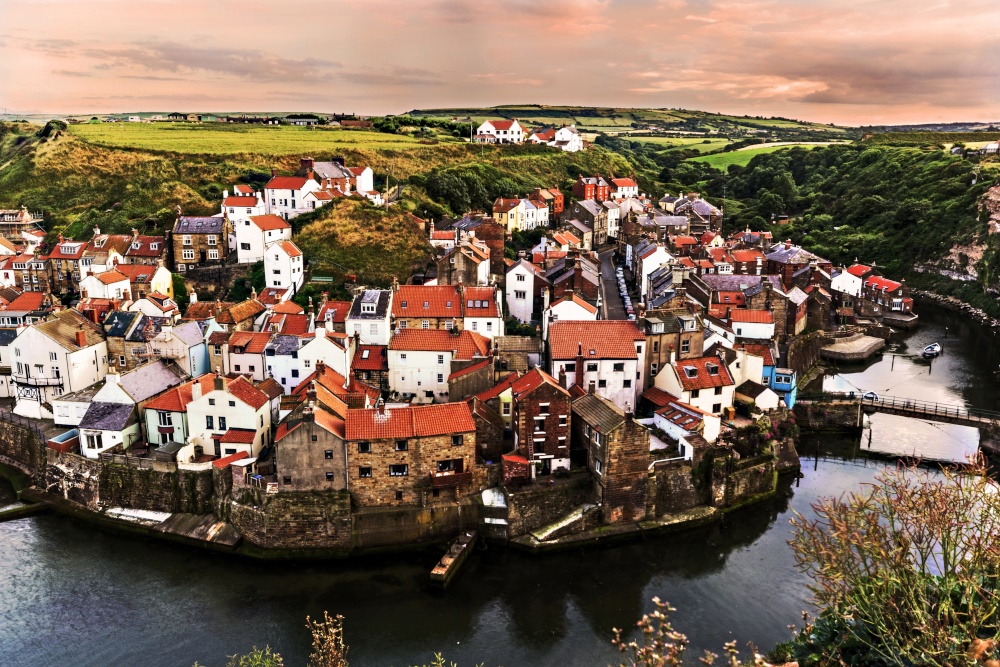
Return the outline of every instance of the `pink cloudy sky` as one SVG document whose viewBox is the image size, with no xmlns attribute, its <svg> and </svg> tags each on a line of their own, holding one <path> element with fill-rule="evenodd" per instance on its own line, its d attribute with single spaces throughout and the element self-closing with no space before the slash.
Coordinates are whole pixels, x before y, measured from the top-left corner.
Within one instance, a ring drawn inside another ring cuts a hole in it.
<svg viewBox="0 0 1000 667">
<path fill-rule="evenodd" d="M 87 113 L 139 111 L 294 111 L 397 113 L 414 108 L 528 103 L 683 108 L 756 115 L 773 115 L 846 124 L 1000 120 L 1000 2 L 993 0 L 388 0 L 0 0 L 0 106 L 22 113 Z"/>
</svg>

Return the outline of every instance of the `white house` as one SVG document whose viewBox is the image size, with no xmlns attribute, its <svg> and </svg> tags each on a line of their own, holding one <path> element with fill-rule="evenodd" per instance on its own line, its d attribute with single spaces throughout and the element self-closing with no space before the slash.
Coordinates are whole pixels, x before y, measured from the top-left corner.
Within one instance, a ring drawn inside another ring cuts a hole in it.
<svg viewBox="0 0 1000 667">
<path fill-rule="evenodd" d="M 620 228 L 620 208 L 615 202 L 607 201 L 601 204 L 607 212 L 607 234 L 610 239 L 617 239 Z"/>
<path fill-rule="evenodd" d="M 543 313 L 542 321 L 543 327 L 542 336 L 547 341 L 549 325 L 553 322 L 578 321 L 597 321 L 597 308 L 575 294 L 571 292 L 565 292 L 562 298 L 551 303 Z"/>
<path fill-rule="evenodd" d="M 400 395 L 417 397 L 426 402 L 449 402 L 448 380 L 453 370 L 453 362 L 464 362 L 463 367 L 489 358 L 490 344 L 488 339 L 469 330 L 415 329 L 406 329 L 392 337 L 388 349 L 389 384 L 390 390 Z"/>
<path fill-rule="evenodd" d="M 79 284 L 82 297 L 127 300 L 131 300 L 130 282 L 128 277 L 115 270 L 89 275 L 81 280 Z"/>
<path fill-rule="evenodd" d="M 583 150 L 585 146 L 582 138 L 574 124 L 568 126 L 564 126 L 556 130 L 554 140 L 552 145 L 566 152 L 575 152 Z"/>
<path fill-rule="evenodd" d="M 234 243 L 231 247 L 236 249 L 239 263 L 253 263 L 264 259 L 265 246 L 273 242 L 292 239 L 292 228 L 285 219 L 275 214 L 251 215 L 237 221 L 233 221 L 233 231 Z"/>
<path fill-rule="evenodd" d="M 862 293 L 865 278 L 871 271 L 871 267 L 859 264 L 855 264 L 850 267 L 839 272 L 834 275 L 831 280 L 831 289 L 841 293 L 856 297 L 860 297 Z"/>
<path fill-rule="evenodd" d="M 359 337 L 361 344 L 370 345 L 388 345 L 392 334 L 390 322 L 393 294 L 390 290 L 366 289 L 355 297 L 345 321 L 345 333 L 351 337 Z"/>
<path fill-rule="evenodd" d="M 535 287 L 536 281 L 544 281 L 537 267 L 526 259 L 520 259 L 509 268 L 506 274 L 507 293 L 506 297 L 508 314 L 522 323 L 529 323 L 533 320 Z"/>
<path fill-rule="evenodd" d="M 547 213 L 547 207 L 541 204 L 537 204 L 527 199 L 521 199 L 524 210 L 523 230 L 527 231 L 535 229 L 538 224 L 537 219 L 537 214 L 539 209 L 545 210 Z"/>
<path fill-rule="evenodd" d="M 37 419 L 52 419 L 53 415 L 49 407 L 56 397 L 86 388 L 102 380 L 108 372 L 108 348 L 101 328 L 74 310 L 56 312 L 51 319 L 20 330 L 12 345 L 12 376 L 17 389 L 17 399 L 14 409 L 14 414 Z"/>
<path fill-rule="evenodd" d="M 721 428 L 721 418 L 717 416 L 671 398 L 667 400 L 667 404 L 655 411 L 652 421 L 652 425 L 660 429 L 678 442 L 678 447 L 682 456 L 690 461 L 693 457 L 694 449 L 689 440 L 694 436 L 700 436 L 710 443 L 714 443 L 718 439 Z"/>
<path fill-rule="evenodd" d="M 265 202 L 267 206 L 267 212 L 287 220 L 313 209 L 306 200 L 305 195 L 311 192 L 321 189 L 320 185 L 314 178 L 306 176 L 280 176 L 274 175 L 265 186 Z"/>
<path fill-rule="evenodd" d="M 724 409 L 732 407 L 735 388 L 735 383 L 726 364 L 717 356 L 708 356 L 666 363 L 655 378 L 655 386 L 694 408 L 719 416 Z"/>
<path fill-rule="evenodd" d="M 634 180 L 630 178 L 612 178 L 610 181 L 610 191 L 613 199 L 618 200 L 633 198 L 638 197 L 639 193 L 638 186 Z"/>
<path fill-rule="evenodd" d="M 732 309 L 729 315 L 729 325 L 737 338 L 742 338 L 764 340 L 770 340 L 774 337 L 775 327 L 772 311 L 762 310 Z"/>
<path fill-rule="evenodd" d="M 265 281 L 267 287 L 290 288 L 297 293 L 304 283 L 304 257 L 302 252 L 292 240 L 282 240 L 269 243 L 265 249 L 264 258 Z"/>
<path fill-rule="evenodd" d="M 151 446 L 175 443 L 183 444 L 188 442 L 189 434 L 187 409 L 190 402 L 200 397 L 205 393 L 212 390 L 216 374 L 209 373 L 165 391 L 146 402 L 141 410 L 147 441 Z"/>
<path fill-rule="evenodd" d="M 479 126 L 476 134 L 475 141 L 481 143 L 492 143 L 501 144 L 512 143 L 519 144 L 524 141 L 525 132 L 520 124 L 515 120 L 488 120 Z"/>
<path fill-rule="evenodd" d="M 634 410 L 644 384 L 643 371 L 645 367 L 645 336 L 633 321 L 599 320 L 591 322 L 552 322 L 548 331 L 550 374 L 561 381 L 565 377 L 565 387 L 576 385 L 583 391 L 588 391 L 591 384 L 595 385 L 595 393 L 610 401 L 623 410 Z"/>
<path fill-rule="evenodd" d="M 636 246 L 634 255 L 635 265 L 634 271 L 640 292 L 640 297 L 644 300 L 649 291 L 648 279 L 650 275 L 664 264 L 669 262 L 674 258 L 662 245 L 646 241 Z"/>
<path fill-rule="evenodd" d="M 465 287 L 460 294 L 463 301 L 463 329 L 478 333 L 492 340 L 496 337 L 504 335 L 504 319 L 502 313 L 502 290 L 496 285 L 483 287 Z"/>
<path fill-rule="evenodd" d="M 170 360 L 191 377 L 198 377 L 211 370 L 206 340 L 197 322 L 188 321 L 175 325 L 164 324 L 158 334 L 149 340 L 147 344 L 151 352 L 161 359 Z"/>
<path fill-rule="evenodd" d="M 263 381 L 267 376 L 266 349 L 274 334 L 267 332 L 238 331 L 229 336 L 226 359 L 228 364 L 223 370 L 230 373 L 241 373 L 249 376 L 255 381 Z"/>
<path fill-rule="evenodd" d="M 231 196 L 227 190 L 223 192 L 222 213 L 230 220 L 234 234 L 230 241 L 230 248 L 239 248 L 238 228 L 246 225 L 250 218 L 254 216 L 261 216 L 267 214 L 267 208 L 262 193 L 253 191 L 248 187 L 238 185 Z"/>
<path fill-rule="evenodd" d="M 270 441 L 271 414 L 269 397 L 265 393 L 256 388 L 244 377 L 231 380 L 223 376 L 215 376 L 211 391 L 206 391 L 198 398 L 193 398 L 187 405 L 189 443 L 206 455 L 227 456 L 241 451 L 255 457 Z M 200 389 L 202 385 L 194 384 L 194 389 Z"/>
</svg>

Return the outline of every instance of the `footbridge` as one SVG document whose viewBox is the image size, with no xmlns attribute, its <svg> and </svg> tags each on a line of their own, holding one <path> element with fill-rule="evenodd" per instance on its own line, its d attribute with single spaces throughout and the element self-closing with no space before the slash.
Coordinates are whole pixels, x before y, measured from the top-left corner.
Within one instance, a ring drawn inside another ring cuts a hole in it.
<svg viewBox="0 0 1000 667">
<path fill-rule="evenodd" d="M 896 396 L 880 396 L 873 392 L 853 391 L 851 392 L 824 392 L 816 394 L 803 394 L 798 397 L 799 402 L 856 402 L 859 407 L 859 421 L 862 414 L 883 413 L 929 421 L 955 424 L 977 428 L 986 428 L 1000 425 L 1000 412 L 975 409 L 956 404 L 946 404 Z"/>
</svg>

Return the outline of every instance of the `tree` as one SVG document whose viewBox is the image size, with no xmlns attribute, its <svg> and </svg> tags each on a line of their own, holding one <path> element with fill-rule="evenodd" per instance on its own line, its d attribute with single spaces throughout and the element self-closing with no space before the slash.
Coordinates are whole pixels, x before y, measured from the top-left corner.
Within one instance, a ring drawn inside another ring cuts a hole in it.
<svg viewBox="0 0 1000 667">
<path fill-rule="evenodd" d="M 813 505 L 817 518 L 810 520 L 798 515 L 793 520 L 794 539 L 790 542 L 799 568 L 815 580 L 810 588 L 822 612 L 798 637 L 794 646 L 800 660 L 819 665 L 895 665 L 949 666 L 973 663 L 977 658 L 994 658 L 995 646 L 981 643 L 1000 634 L 1000 551 L 995 542 L 1000 530 L 1000 494 L 981 461 L 975 463 L 971 471 L 945 470 L 939 475 L 912 467 L 889 469 L 879 475 L 869 490 L 838 499 L 826 498 Z"/>
</svg>

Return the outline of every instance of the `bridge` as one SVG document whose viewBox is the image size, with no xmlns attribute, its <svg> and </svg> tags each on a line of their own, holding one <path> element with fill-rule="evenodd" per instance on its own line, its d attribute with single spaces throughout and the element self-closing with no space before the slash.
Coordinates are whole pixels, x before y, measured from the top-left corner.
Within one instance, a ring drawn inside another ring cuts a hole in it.
<svg viewBox="0 0 1000 667">
<path fill-rule="evenodd" d="M 931 421 L 961 425 L 976 428 L 985 428 L 993 426 L 1000 426 L 1000 412 L 967 408 L 963 405 L 938 403 L 902 397 L 877 395 L 873 392 L 854 391 L 856 392 L 825 392 L 817 394 L 803 394 L 798 397 L 799 402 L 856 402 L 864 414 L 882 413 Z"/>
</svg>

